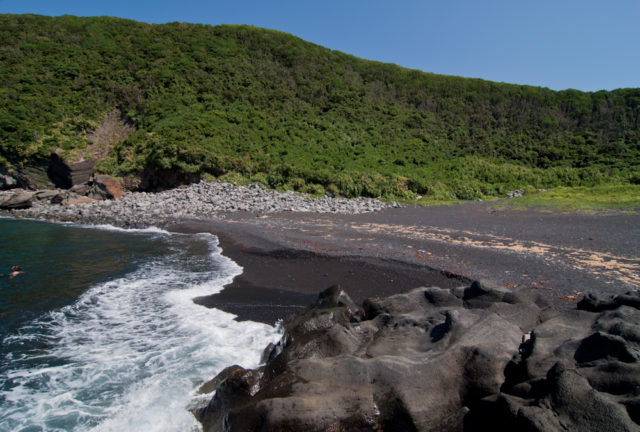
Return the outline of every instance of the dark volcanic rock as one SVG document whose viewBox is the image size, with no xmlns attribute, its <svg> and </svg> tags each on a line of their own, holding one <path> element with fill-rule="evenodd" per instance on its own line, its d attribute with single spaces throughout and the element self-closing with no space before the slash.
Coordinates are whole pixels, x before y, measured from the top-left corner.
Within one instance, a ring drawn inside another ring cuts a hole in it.
<svg viewBox="0 0 640 432">
<path fill-rule="evenodd" d="M 87 197 L 99 200 L 112 199 L 118 199 L 123 197 L 123 188 L 120 182 L 111 176 L 100 174 L 96 174 L 91 181 L 91 187 L 87 193 Z"/>
<path fill-rule="evenodd" d="M 615 309 L 623 305 L 627 305 L 640 310 L 640 298 L 632 292 L 629 293 L 618 295 L 608 299 L 600 299 L 592 294 L 588 294 L 582 299 L 577 304 L 578 309 L 596 312 Z"/>
<path fill-rule="evenodd" d="M 91 176 L 96 160 L 92 159 L 76 162 L 70 162 L 65 160 L 55 153 L 52 153 L 47 172 L 49 177 L 56 187 L 64 189 L 68 189 L 75 185 L 77 185 L 88 182 Z"/>
<path fill-rule="evenodd" d="M 18 188 L 35 190 L 43 188 L 50 188 L 54 186 L 47 176 L 47 172 L 48 161 L 40 160 L 33 160 L 31 165 L 22 167 L 15 167 L 11 168 L 5 167 L 0 167 L 0 190 L 14 189 Z"/>
<path fill-rule="evenodd" d="M 90 192 L 91 188 L 91 186 L 87 183 L 83 183 L 72 186 L 69 190 L 69 191 L 76 194 L 80 196 L 85 196 Z"/>
<path fill-rule="evenodd" d="M 640 330 L 640 310 L 634 307 L 640 297 L 637 292 L 610 301 L 601 313 L 583 310 L 556 313 L 531 291 L 513 291 L 486 282 L 456 289 L 422 288 L 383 299 L 370 299 L 360 308 L 338 287 L 329 288 L 307 312 L 290 318 L 284 325 L 286 331 L 280 343 L 265 350 L 266 365 L 251 371 L 234 365 L 215 378 L 216 393 L 208 405 L 195 413 L 206 431 L 349 431 L 353 430 L 444 431 L 524 430 L 531 431 L 623 431 L 640 430 Z"/>
<path fill-rule="evenodd" d="M 200 175 L 196 173 L 189 173 L 177 168 L 171 169 L 163 169 L 155 170 L 151 168 L 146 168 L 142 174 L 140 181 L 137 186 L 138 190 L 149 191 L 159 191 L 174 188 L 182 185 L 186 185 L 199 182 L 200 180 Z"/>
</svg>

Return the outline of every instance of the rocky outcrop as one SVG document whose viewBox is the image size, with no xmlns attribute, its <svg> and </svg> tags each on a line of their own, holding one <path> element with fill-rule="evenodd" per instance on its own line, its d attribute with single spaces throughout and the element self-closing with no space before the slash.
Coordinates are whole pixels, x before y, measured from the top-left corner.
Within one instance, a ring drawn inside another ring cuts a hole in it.
<svg viewBox="0 0 640 432">
<path fill-rule="evenodd" d="M 17 167 L 0 167 L 0 191 L 19 188 L 25 189 L 36 190 L 40 188 L 50 188 L 55 187 L 47 175 L 47 170 L 48 162 L 43 160 L 33 160 L 29 166 Z"/>
<path fill-rule="evenodd" d="M 253 371 L 236 366 L 227 368 L 209 384 L 217 386 L 215 394 L 207 406 L 195 412 L 205 431 L 323 431 L 327 430 L 452 431 L 516 430 L 537 431 L 623 431 L 640 430 L 640 314 L 637 291 L 601 304 L 595 299 L 572 311 L 556 312 L 531 291 L 513 291 L 488 283 L 474 282 L 471 286 L 455 289 L 421 288 L 384 299 L 368 299 L 361 308 L 336 286 L 322 293 L 316 303 L 303 314 L 288 319 L 281 342 L 265 351 L 265 365 Z"/>
<path fill-rule="evenodd" d="M 98 200 L 109 200 L 122 198 L 124 190 L 122 184 L 117 180 L 111 176 L 100 174 L 96 174 L 89 183 L 89 188 L 86 194 L 90 198 Z"/>
<path fill-rule="evenodd" d="M 76 185 L 86 183 L 90 180 L 96 161 L 95 159 L 89 159 L 76 162 L 69 161 L 64 159 L 54 152 L 51 157 L 48 169 L 48 173 L 49 177 L 58 188 L 68 189 Z"/>
<path fill-rule="evenodd" d="M 563 431 L 568 430 L 593 431 L 639 431 L 640 425 L 640 293 L 636 291 L 605 300 L 589 295 L 578 304 L 577 310 L 551 316 L 536 326 L 531 338 L 505 369 L 505 380 L 500 393 L 482 400 L 467 420 L 470 430 L 480 430 L 500 419 L 503 430 Z"/>
<path fill-rule="evenodd" d="M 88 204 L 104 200 L 112 200 L 122 198 L 124 193 L 122 185 L 115 178 L 105 175 L 95 175 L 90 182 L 77 185 L 69 189 L 46 189 L 34 191 L 25 191 L 21 189 L 14 192 L 3 192 L 0 198 L 0 209 L 5 210 L 24 210 L 33 208 L 34 206 L 38 208 L 60 208 L 67 205 Z"/>
</svg>

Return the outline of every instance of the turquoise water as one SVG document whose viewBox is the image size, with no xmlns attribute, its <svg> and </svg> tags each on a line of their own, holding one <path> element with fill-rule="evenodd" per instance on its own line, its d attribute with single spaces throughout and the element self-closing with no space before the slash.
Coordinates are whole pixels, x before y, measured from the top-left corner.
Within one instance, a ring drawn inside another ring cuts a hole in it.
<svg viewBox="0 0 640 432">
<path fill-rule="evenodd" d="M 198 430 L 198 426 L 187 409 L 196 397 L 194 391 L 202 381 L 210 378 L 223 368 L 234 363 L 256 366 L 262 347 L 278 337 L 273 327 L 251 322 L 238 323 L 228 313 L 195 305 L 191 298 L 216 292 L 242 270 L 235 263 L 221 255 L 216 238 L 206 234 L 189 236 L 169 233 L 157 229 L 128 231 L 107 227 L 87 227 L 20 220 L 0 219 L 0 273 L 7 273 L 11 265 L 20 265 L 25 272 L 13 278 L 0 277 L 0 431 L 116 430 L 173 431 Z"/>
</svg>

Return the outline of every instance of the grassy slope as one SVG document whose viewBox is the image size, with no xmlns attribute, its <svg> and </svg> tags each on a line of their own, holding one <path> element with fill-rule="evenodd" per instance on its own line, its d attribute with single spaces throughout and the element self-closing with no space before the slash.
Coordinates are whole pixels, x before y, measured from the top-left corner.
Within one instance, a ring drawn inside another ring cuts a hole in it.
<svg viewBox="0 0 640 432">
<path fill-rule="evenodd" d="M 640 185 L 601 185 L 590 187 L 560 187 L 544 191 L 537 191 L 518 198 L 500 201 L 495 207 L 500 208 L 508 208 L 520 210 L 525 210 L 529 208 L 535 208 L 554 211 L 555 210 L 571 212 L 577 211 L 590 213 L 613 210 L 634 213 L 640 212 Z"/>
<path fill-rule="evenodd" d="M 546 89 L 431 74 L 360 59 L 314 45 L 284 33 L 243 26 L 211 26 L 183 24 L 150 25 L 120 19 L 2 15 L 0 19 L 0 74 L 3 78 L 0 89 L 0 162 L 25 165 L 58 147 L 70 152 L 88 145 L 84 133 L 94 127 L 105 114 L 117 106 L 130 117 L 138 130 L 101 162 L 98 169 L 121 176 L 138 175 L 146 168 L 262 182 L 268 185 L 320 193 L 327 189 L 336 194 L 411 198 L 421 194 L 433 199 L 475 198 L 498 195 L 518 187 L 591 186 L 604 183 L 640 183 L 640 88 L 588 94 L 572 90 L 557 92 Z"/>
</svg>

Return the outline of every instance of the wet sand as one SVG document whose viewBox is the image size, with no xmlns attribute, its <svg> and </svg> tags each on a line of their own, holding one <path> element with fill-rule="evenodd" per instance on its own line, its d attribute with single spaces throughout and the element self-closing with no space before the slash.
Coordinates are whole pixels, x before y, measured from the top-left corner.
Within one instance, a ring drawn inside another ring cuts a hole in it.
<svg viewBox="0 0 640 432">
<path fill-rule="evenodd" d="M 170 230 L 185 233 L 208 232 L 218 236 L 223 253 L 243 267 L 243 273 L 237 277 L 218 294 L 194 299 L 196 303 L 209 307 L 215 307 L 237 315 L 238 319 L 265 322 L 271 324 L 312 304 L 316 299 L 319 292 L 333 285 L 338 285 L 345 289 L 356 302 L 361 302 L 370 297 L 387 296 L 421 286 L 453 287 L 470 281 L 438 270 L 404 262 L 363 256 L 345 256 L 327 255 L 312 251 L 292 248 L 280 245 L 255 234 L 251 228 L 244 225 L 226 227 L 218 221 L 190 221 L 170 226 Z"/>
<path fill-rule="evenodd" d="M 198 303 L 235 313 L 240 318 L 271 323 L 312 303 L 319 291 L 338 283 L 358 302 L 370 297 L 385 296 L 420 286 L 436 286 L 447 287 L 464 284 L 475 279 L 488 279 L 511 288 L 522 287 L 541 291 L 558 307 L 571 307 L 579 295 L 590 291 L 605 294 L 616 294 L 640 287 L 640 214 L 569 214 L 535 211 L 495 210 L 491 203 L 472 202 L 448 207 L 411 207 L 357 215 L 328 215 L 286 212 L 273 214 L 229 213 L 210 220 L 191 220 L 168 226 L 170 230 L 184 233 L 209 232 L 218 236 L 224 254 L 242 266 L 245 271 L 219 294 L 196 299 Z"/>
</svg>

